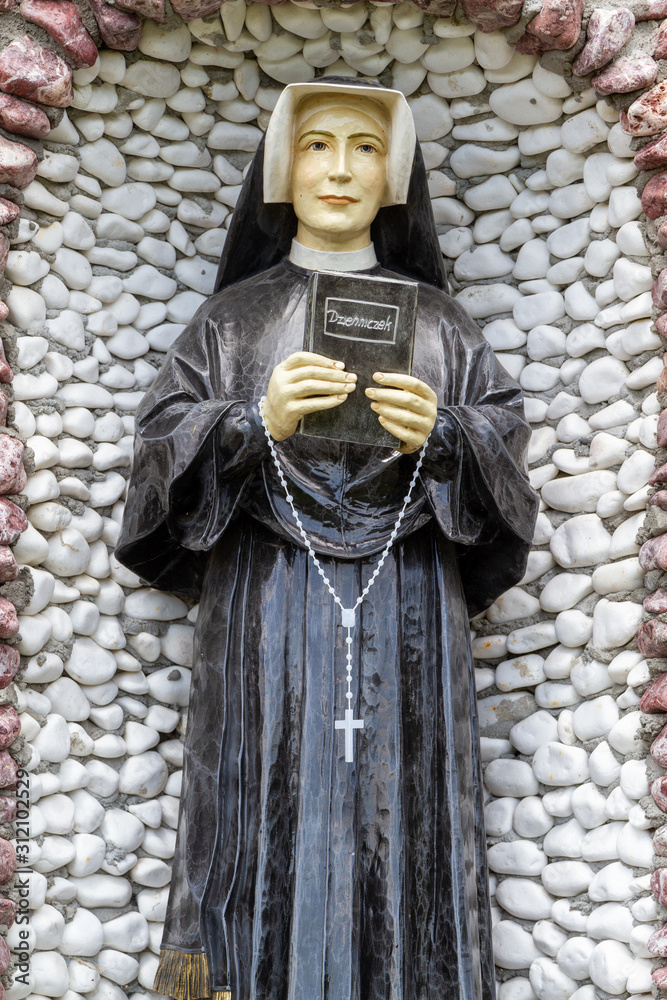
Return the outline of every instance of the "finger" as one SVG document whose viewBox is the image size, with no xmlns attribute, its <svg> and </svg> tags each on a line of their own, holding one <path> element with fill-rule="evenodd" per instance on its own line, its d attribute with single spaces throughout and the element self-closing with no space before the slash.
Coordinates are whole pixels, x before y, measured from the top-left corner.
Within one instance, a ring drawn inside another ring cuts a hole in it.
<svg viewBox="0 0 667 1000">
<path fill-rule="evenodd" d="M 371 407 L 378 415 L 410 428 L 426 433 L 430 430 L 427 419 L 422 416 L 389 404 L 373 403 Z"/>
<path fill-rule="evenodd" d="M 347 399 L 347 395 L 340 394 L 335 396 L 311 397 L 313 398 L 295 401 L 291 407 L 291 412 L 297 416 L 303 416 L 307 414 L 336 407 L 342 403 Z"/>
<path fill-rule="evenodd" d="M 335 381 L 339 383 L 349 381 L 356 382 L 357 378 L 355 374 L 334 368 L 328 368 L 322 365 L 306 365 L 286 371 L 284 381 L 289 384 L 305 379 L 323 379 L 327 381 Z"/>
<path fill-rule="evenodd" d="M 327 368 L 343 369 L 345 367 L 344 362 L 330 359 L 314 353 L 301 351 L 291 355 L 282 363 L 282 367 L 287 371 L 306 365 L 313 365 L 313 364 Z"/>
<path fill-rule="evenodd" d="M 347 383 L 343 385 L 337 382 L 313 379 L 296 382 L 285 387 L 284 393 L 287 398 L 292 400 L 305 398 L 315 395 L 330 395 L 341 394 L 341 392 L 349 393 L 355 390 L 356 386 L 355 383 Z"/>
<path fill-rule="evenodd" d="M 415 450 L 423 444 L 424 438 L 402 423 L 390 420 L 384 417 L 379 417 L 379 421 L 383 427 L 411 449 L 409 450 Z"/>
<path fill-rule="evenodd" d="M 433 404 L 423 397 L 416 395 L 410 391 L 398 389 L 368 388 L 365 394 L 372 400 L 383 403 L 392 403 L 400 407 L 403 407 L 425 416 L 435 416 L 435 410 Z"/>
<path fill-rule="evenodd" d="M 433 401 L 437 400 L 437 396 L 431 387 L 415 377 L 403 374 L 375 372 L 373 376 L 373 379 L 385 386 L 393 386 L 411 391 L 424 398 Z"/>
</svg>

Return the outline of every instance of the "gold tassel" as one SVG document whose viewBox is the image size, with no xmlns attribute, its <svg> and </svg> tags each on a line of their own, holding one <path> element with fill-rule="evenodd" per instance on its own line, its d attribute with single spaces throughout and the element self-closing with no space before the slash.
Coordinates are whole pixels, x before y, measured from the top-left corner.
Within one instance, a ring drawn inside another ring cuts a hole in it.
<svg viewBox="0 0 667 1000">
<path fill-rule="evenodd" d="M 153 990 L 176 1000 L 208 1000 L 211 996 L 211 984 L 207 958 L 205 952 L 185 953 L 174 949 L 162 948 L 160 954 L 158 968 L 154 979 Z M 219 1000 L 231 1000 L 231 993 L 227 996 L 222 992 Z"/>
</svg>

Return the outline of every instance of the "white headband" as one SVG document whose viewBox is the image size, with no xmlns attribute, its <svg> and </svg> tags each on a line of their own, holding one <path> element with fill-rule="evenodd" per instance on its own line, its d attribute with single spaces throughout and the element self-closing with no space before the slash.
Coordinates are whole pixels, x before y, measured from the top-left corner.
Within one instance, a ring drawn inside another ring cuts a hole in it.
<svg viewBox="0 0 667 1000">
<path fill-rule="evenodd" d="M 264 203 L 291 203 L 291 166 L 294 135 L 294 121 L 298 106 L 308 95 L 337 94 L 359 98 L 367 97 L 383 106 L 390 120 L 391 130 L 387 160 L 387 185 L 383 206 L 406 204 L 416 139 L 415 127 L 412 114 L 404 95 L 399 91 L 376 87 L 358 86 L 318 82 L 289 84 L 284 89 L 274 109 L 266 132 L 264 156 Z"/>
</svg>

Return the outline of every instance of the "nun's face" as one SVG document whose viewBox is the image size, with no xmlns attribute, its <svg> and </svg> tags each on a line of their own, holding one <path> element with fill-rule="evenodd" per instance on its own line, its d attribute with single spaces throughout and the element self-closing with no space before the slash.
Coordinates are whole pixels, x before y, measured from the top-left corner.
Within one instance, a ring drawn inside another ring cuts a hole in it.
<svg viewBox="0 0 667 1000">
<path fill-rule="evenodd" d="M 299 222 L 297 240 L 315 249 L 343 251 L 363 248 L 370 243 L 370 227 L 383 201 L 386 183 L 387 131 L 373 115 L 364 110 L 364 104 L 362 99 L 347 106 L 331 106 L 305 114 L 296 129 L 293 155 L 291 185 L 293 206 Z"/>
</svg>

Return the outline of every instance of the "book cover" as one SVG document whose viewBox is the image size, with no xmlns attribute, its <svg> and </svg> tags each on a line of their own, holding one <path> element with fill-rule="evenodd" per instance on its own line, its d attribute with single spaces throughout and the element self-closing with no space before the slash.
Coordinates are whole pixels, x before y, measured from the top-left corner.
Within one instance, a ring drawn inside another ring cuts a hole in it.
<svg viewBox="0 0 667 1000">
<path fill-rule="evenodd" d="M 411 374 L 414 340 L 418 286 L 416 282 L 347 273 L 315 271 L 310 279 L 305 327 L 304 349 L 345 363 L 346 370 L 357 374 L 357 388 L 340 407 L 305 415 L 298 428 L 301 434 L 360 444 L 397 448 L 400 441 L 381 426 L 364 390 L 368 387 L 379 387 L 371 377 L 376 371 Z"/>
</svg>

